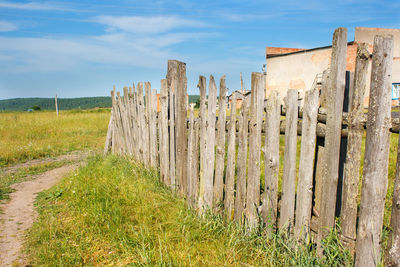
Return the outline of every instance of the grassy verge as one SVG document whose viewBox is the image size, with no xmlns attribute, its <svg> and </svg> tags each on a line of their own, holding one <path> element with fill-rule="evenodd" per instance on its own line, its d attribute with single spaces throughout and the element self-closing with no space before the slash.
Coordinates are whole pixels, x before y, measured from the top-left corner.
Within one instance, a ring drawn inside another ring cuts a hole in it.
<svg viewBox="0 0 400 267">
<path fill-rule="evenodd" d="M 41 174 L 49 170 L 63 166 L 63 165 L 71 162 L 67 160 L 63 160 L 65 161 L 51 162 L 43 163 L 32 166 L 20 168 L 15 172 L 3 174 L 0 174 L 0 201 L 5 199 L 9 199 L 9 194 L 13 192 L 13 190 L 11 187 L 12 184 L 19 183 L 31 179 L 33 175 Z"/>
<path fill-rule="evenodd" d="M 178 266 L 224 266 L 228 265 L 283 266 L 303 265 L 338 266 L 350 264 L 350 257 L 343 249 L 333 233 L 325 240 L 326 254 L 321 260 L 316 257 L 314 247 L 298 244 L 293 240 L 286 237 L 284 233 L 268 236 L 262 229 L 250 234 L 244 234 L 242 229 L 234 223 L 227 224 L 217 217 L 198 218 L 193 211 L 187 209 L 184 200 L 176 196 L 158 182 L 158 175 L 131 161 L 113 156 L 104 157 L 91 158 L 88 165 L 65 179 L 57 186 L 40 194 L 36 204 L 39 212 L 38 220 L 30 230 L 26 247 L 32 266 L 71 266 L 84 265 L 107 266 L 163 266 L 167 265 Z"/>
<path fill-rule="evenodd" d="M 62 111 L 57 118 L 56 113 L 47 111 L 29 113 L 23 112 L 19 112 L 1 113 L 0 120 L 0 167 L 7 166 L 37 158 L 61 155 L 72 151 L 89 149 L 96 150 L 103 148 L 109 120 L 111 113 L 102 110 L 80 111 Z"/>
</svg>

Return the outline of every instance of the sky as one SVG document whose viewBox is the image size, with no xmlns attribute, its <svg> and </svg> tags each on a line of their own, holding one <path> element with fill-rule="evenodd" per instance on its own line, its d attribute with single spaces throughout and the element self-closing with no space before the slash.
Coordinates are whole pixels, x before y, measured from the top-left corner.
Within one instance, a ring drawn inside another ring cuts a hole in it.
<svg viewBox="0 0 400 267">
<path fill-rule="evenodd" d="M 159 89 L 161 79 L 165 78 L 168 58 L 186 62 L 189 94 L 199 94 L 197 87 L 199 75 L 214 75 L 217 82 L 225 74 L 229 93 L 240 88 L 240 72 L 242 72 L 246 89 L 250 88 L 251 72 L 260 72 L 265 61 L 265 46 L 308 48 L 330 45 L 335 27 L 347 27 L 349 41 L 354 40 L 354 26 L 369 27 L 400 28 L 400 0 L 382 1 L 378 0 L 282 1 L 246 1 L 232 0 L 218 1 L 166 0 L 146 1 L 124 0 L 109 1 L 95 0 L 65 1 L 0 1 L 0 99 L 27 97 L 52 97 L 56 94 L 63 98 L 91 96 L 108 96 L 114 84 L 118 90 L 141 81 L 151 81 L 152 88 Z"/>
</svg>

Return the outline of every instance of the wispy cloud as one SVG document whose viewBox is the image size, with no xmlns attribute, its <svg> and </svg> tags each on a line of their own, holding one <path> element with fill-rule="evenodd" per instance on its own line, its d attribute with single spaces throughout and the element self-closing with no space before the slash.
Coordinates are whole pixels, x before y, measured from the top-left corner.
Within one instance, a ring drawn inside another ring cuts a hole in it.
<svg viewBox="0 0 400 267">
<path fill-rule="evenodd" d="M 17 25 L 14 24 L 6 21 L 0 21 L 0 32 L 7 32 L 14 31 L 18 28 Z"/>
<path fill-rule="evenodd" d="M 145 33 L 149 34 L 154 33 L 160 33 L 167 32 L 174 29 L 181 28 L 189 27 L 194 28 L 199 28 L 209 26 L 205 23 L 200 21 L 186 19 L 176 16 L 98 16 L 91 20 L 93 21 L 107 26 L 107 31 L 115 31 L 119 30 L 127 32 L 136 33 Z"/>
<path fill-rule="evenodd" d="M 23 3 L 19 3 L 3 1 L 0 1 L 0 8 L 14 9 L 25 10 L 32 10 L 51 11 L 49 10 L 56 11 L 70 11 L 71 9 L 58 5 L 55 5 L 51 3 L 45 3 L 47 2 L 41 3 L 31 2 Z"/>
</svg>

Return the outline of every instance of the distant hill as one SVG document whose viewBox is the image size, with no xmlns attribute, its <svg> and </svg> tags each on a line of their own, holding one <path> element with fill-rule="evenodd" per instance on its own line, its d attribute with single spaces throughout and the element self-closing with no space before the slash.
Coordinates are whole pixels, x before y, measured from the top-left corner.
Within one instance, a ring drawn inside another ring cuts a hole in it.
<svg viewBox="0 0 400 267">
<path fill-rule="evenodd" d="M 0 111 L 25 111 L 32 108 L 32 107 L 37 106 L 42 110 L 55 110 L 55 105 L 54 98 L 16 98 L 12 99 L 0 100 Z M 58 98 L 58 104 L 59 110 L 84 109 L 90 109 L 98 107 L 100 108 L 111 107 L 111 97 L 83 97 L 79 98 Z M 189 95 L 189 103 L 195 103 L 198 98 L 199 100 L 199 95 Z"/>
</svg>

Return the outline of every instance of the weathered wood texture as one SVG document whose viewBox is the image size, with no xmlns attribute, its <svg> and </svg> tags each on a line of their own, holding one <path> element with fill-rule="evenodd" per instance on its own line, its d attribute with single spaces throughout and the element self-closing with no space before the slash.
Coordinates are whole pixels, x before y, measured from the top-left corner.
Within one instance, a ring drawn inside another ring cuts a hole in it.
<svg viewBox="0 0 400 267">
<path fill-rule="evenodd" d="M 146 166 L 150 166 L 151 161 L 151 157 L 150 130 L 151 110 L 151 86 L 150 82 L 146 82 L 144 83 L 145 91 L 145 130 L 143 134 L 144 134 L 145 142 L 145 161 Z"/>
<path fill-rule="evenodd" d="M 345 86 L 346 54 L 347 50 L 347 29 L 343 28 L 336 29 L 333 37 L 331 63 L 327 87 L 327 108 L 328 112 L 327 117 L 327 126 L 325 138 L 326 168 L 325 176 L 323 180 L 322 189 L 322 195 L 320 223 L 320 231 L 318 231 L 319 241 L 334 227 L 335 221 L 336 191 L 337 192 L 339 162 L 340 144 L 342 121 L 342 117 L 343 101 Z"/>
<path fill-rule="evenodd" d="M 176 157 L 175 137 L 176 139 L 175 130 L 175 98 L 173 89 L 167 82 L 169 97 L 169 111 L 168 115 L 169 123 L 169 173 L 171 183 L 171 187 L 176 190 L 176 174 L 175 163 Z"/>
<path fill-rule="evenodd" d="M 160 102 L 161 108 L 159 116 L 161 117 L 160 120 L 161 135 L 160 140 L 160 170 L 161 178 L 167 186 L 171 186 L 171 181 L 169 175 L 170 174 L 169 169 L 169 145 L 168 122 L 168 90 L 167 83 L 166 79 L 161 80 L 160 98 Z"/>
<path fill-rule="evenodd" d="M 189 198 L 191 207 L 195 209 L 197 206 L 198 197 L 199 191 L 199 140 L 200 124 L 198 120 L 194 120 L 194 136 L 193 147 L 192 164 L 191 168 L 192 168 L 191 186 L 191 190 L 189 193 Z"/>
<path fill-rule="evenodd" d="M 246 206 L 246 218 L 249 228 L 253 228 L 257 226 L 258 222 L 258 208 L 260 201 L 260 157 L 261 137 L 262 117 L 264 97 L 265 87 L 265 76 L 261 73 L 257 73 L 253 72 L 251 78 L 251 93 L 250 116 L 250 125 L 249 148 L 248 175 Z"/>
<path fill-rule="evenodd" d="M 225 215 L 228 220 L 233 219 L 234 203 L 234 196 L 235 174 L 235 169 L 236 147 L 236 99 L 237 101 L 236 95 L 233 95 L 231 104 L 230 119 L 228 132 L 227 157 L 227 162 L 225 182 L 225 194 L 224 203 Z"/>
<path fill-rule="evenodd" d="M 371 75 L 371 83 L 365 152 L 359 220 L 357 236 L 355 266 L 377 266 L 380 261 L 380 244 L 383 221 L 383 216 L 388 180 L 388 167 L 390 140 L 391 94 L 391 80 L 393 56 L 393 36 L 376 36 L 374 42 Z"/>
<path fill-rule="evenodd" d="M 194 136 L 194 115 L 193 106 L 190 106 L 189 124 L 188 139 L 188 145 L 187 154 L 188 152 L 187 159 L 187 164 L 188 168 L 186 168 L 187 173 L 186 178 L 187 176 L 187 183 L 186 181 L 187 186 L 185 194 L 186 194 L 189 200 L 189 204 L 191 201 L 191 199 L 189 199 L 189 195 L 191 195 L 193 184 L 192 186 L 193 176 L 192 174 L 193 170 L 193 156 Z"/>
<path fill-rule="evenodd" d="M 112 146 L 112 142 L 113 128 L 113 111 L 111 110 L 110 120 L 109 121 L 107 133 L 104 150 L 104 155 L 108 154 L 111 150 Z"/>
<path fill-rule="evenodd" d="M 157 161 L 157 124 L 156 120 L 157 106 L 156 94 L 157 94 L 155 89 L 154 88 L 151 92 L 150 98 L 149 109 L 149 138 L 150 160 L 150 166 L 154 168 L 156 168 L 158 164 Z"/>
<path fill-rule="evenodd" d="M 220 90 L 218 106 L 219 106 L 218 114 L 217 127 L 216 152 L 215 166 L 214 193 L 214 204 L 217 208 L 222 205 L 224 185 L 224 179 L 225 153 L 225 132 L 226 110 L 226 96 L 227 90 L 225 80 L 225 76 L 222 76 L 220 80 Z"/>
<path fill-rule="evenodd" d="M 370 55 L 368 51 L 368 45 L 364 43 L 358 45 L 357 52 L 355 72 L 353 91 L 350 104 L 349 117 L 347 155 L 344 170 L 341 219 L 341 233 L 344 244 L 351 252 L 354 252 L 356 235 L 357 205 L 357 201 L 359 178 L 361 155 L 362 136 L 364 131 L 362 122 L 364 99 L 366 88 L 367 76 Z"/>
<path fill-rule="evenodd" d="M 284 165 L 282 181 L 282 194 L 279 224 L 280 228 L 287 228 L 290 232 L 293 228 L 294 224 L 295 192 L 296 172 L 296 161 L 297 139 L 297 130 L 298 108 L 297 104 L 298 94 L 297 90 L 289 89 L 285 100 L 285 104 L 287 108 L 287 112 L 286 121 L 287 119 L 285 134 L 285 142 Z"/>
<path fill-rule="evenodd" d="M 187 191 L 187 150 L 186 152 L 187 144 L 186 128 L 187 108 L 187 88 L 186 67 L 185 63 L 174 60 L 169 60 L 168 63 L 167 79 L 168 85 L 174 93 L 175 97 L 175 125 L 176 159 L 176 180 L 178 184 L 180 193 L 182 194 Z"/>
<path fill-rule="evenodd" d="M 279 168 L 279 152 L 280 134 L 279 130 L 280 124 L 280 109 L 279 96 L 278 92 L 274 90 L 270 94 L 266 104 L 265 131 L 264 156 L 265 193 L 264 191 L 262 215 L 264 222 L 266 222 L 267 227 L 271 232 L 275 229 L 278 217 L 277 218 L 278 206 L 278 190 Z"/>
<path fill-rule="evenodd" d="M 300 239 L 306 240 L 308 243 L 309 239 L 312 207 L 313 183 L 313 173 L 316 138 L 317 112 L 318 112 L 318 95 L 319 93 L 317 89 L 312 89 L 314 90 L 307 91 L 305 97 L 303 112 L 301 146 L 298 181 L 296 205 L 295 236 Z"/>
<path fill-rule="evenodd" d="M 237 180 L 236 193 L 234 211 L 234 219 L 239 222 L 243 223 L 244 215 L 243 213 L 245 209 L 247 185 L 246 181 L 247 173 L 247 169 L 248 133 L 248 101 L 246 97 L 242 102 L 241 113 L 239 119 L 239 136 L 238 145 L 237 168 L 238 166 Z"/>
</svg>

